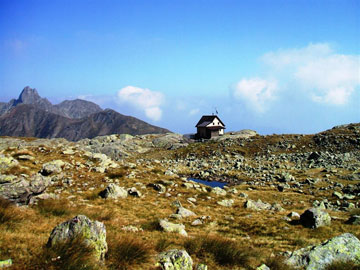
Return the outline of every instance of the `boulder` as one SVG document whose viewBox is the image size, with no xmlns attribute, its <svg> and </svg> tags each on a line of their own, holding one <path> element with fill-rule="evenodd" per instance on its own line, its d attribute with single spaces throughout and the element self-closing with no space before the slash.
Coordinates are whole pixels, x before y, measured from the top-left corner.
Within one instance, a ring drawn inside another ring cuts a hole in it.
<svg viewBox="0 0 360 270">
<path fill-rule="evenodd" d="M 285 263 L 291 266 L 301 268 L 305 268 L 305 270 L 324 270 L 328 264 L 337 261 L 349 261 L 353 262 L 357 264 L 360 263 L 360 240 L 350 233 L 346 233 L 339 236 L 333 238 L 324 242 L 317 246 L 309 246 L 292 252 L 290 256 L 285 261 Z"/>
<path fill-rule="evenodd" d="M 113 199 L 122 198 L 126 198 L 128 194 L 128 193 L 123 187 L 119 187 L 118 185 L 111 183 L 104 190 L 99 193 L 99 196 L 106 199 L 109 198 Z"/>
<path fill-rule="evenodd" d="M 223 189 L 219 187 L 214 187 L 213 189 L 212 187 L 211 193 L 213 193 L 217 195 L 224 196 L 228 193 Z"/>
<path fill-rule="evenodd" d="M 217 204 L 222 205 L 220 206 L 231 207 L 233 205 L 234 201 L 233 199 L 223 199 L 225 200 L 218 201 Z"/>
<path fill-rule="evenodd" d="M 56 160 L 43 164 L 42 170 L 40 172 L 43 176 L 47 176 L 51 174 L 55 174 L 60 173 L 62 172 L 62 168 L 65 166 L 65 162 L 61 160 Z"/>
<path fill-rule="evenodd" d="M 179 216 L 184 217 L 195 216 L 196 214 L 190 210 L 187 209 L 183 207 L 179 207 L 176 212 L 176 214 L 181 215 Z"/>
<path fill-rule="evenodd" d="M 128 194 L 131 196 L 137 197 L 141 197 L 142 195 L 140 191 L 139 191 L 134 187 L 128 189 Z"/>
<path fill-rule="evenodd" d="M 151 183 L 147 186 L 154 188 L 153 189 L 159 192 L 160 193 L 165 193 L 166 191 L 166 187 L 164 185 L 157 183 Z"/>
<path fill-rule="evenodd" d="M 271 205 L 269 203 L 265 203 L 260 200 L 256 201 L 250 199 L 245 202 L 244 207 L 253 210 L 258 211 L 265 210 L 269 210 L 271 209 Z"/>
<path fill-rule="evenodd" d="M 63 242 L 70 241 L 77 237 L 82 237 L 84 241 L 88 246 L 92 247 L 94 252 L 94 256 L 99 260 L 103 260 L 108 249 L 106 238 L 106 231 L 105 226 L 103 223 L 96 221 L 92 221 L 87 217 L 83 215 L 78 215 L 71 219 L 56 226 L 52 231 L 49 238 L 47 243 L 47 247 L 52 247 L 59 243 Z"/>
<path fill-rule="evenodd" d="M 179 235 L 187 236 L 187 232 L 185 230 L 185 226 L 182 224 L 177 224 L 169 222 L 165 219 L 162 219 L 159 221 L 159 225 L 163 231 L 168 232 L 173 232 L 181 234 Z"/>
<path fill-rule="evenodd" d="M 319 208 L 311 208 L 307 210 L 300 216 L 300 222 L 304 227 L 313 228 L 318 228 L 318 227 L 331 225 L 331 218 L 329 214 L 323 210 Z"/>
<path fill-rule="evenodd" d="M 184 250 L 173 249 L 168 251 L 160 253 L 158 256 L 158 260 L 157 265 L 158 266 L 163 270 L 192 270 L 193 261 L 192 260 L 188 253 Z"/>
</svg>

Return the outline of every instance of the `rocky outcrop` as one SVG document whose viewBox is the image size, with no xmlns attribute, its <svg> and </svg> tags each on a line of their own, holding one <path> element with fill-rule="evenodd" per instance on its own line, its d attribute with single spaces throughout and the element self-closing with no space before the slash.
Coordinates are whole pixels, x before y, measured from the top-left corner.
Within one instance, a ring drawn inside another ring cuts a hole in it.
<svg viewBox="0 0 360 270">
<path fill-rule="evenodd" d="M 43 193 L 50 184 L 50 179 L 39 174 L 26 178 L 22 176 L 18 177 L 0 177 L 0 179 L 3 179 L 0 184 L 0 197 L 4 198 L 20 205 L 25 205 L 33 203 L 34 199 L 38 196 Z"/>
<path fill-rule="evenodd" d="M 52 247 L 61 242 L 69 241 L 77 237 L 83 238 L 86 245 L 93 248 L 94 256 L 99 260 L 103 260 L 108 249 L 106 238 L 106 230 L 104 224 L 100 222 L 96 221 L 92 221 L 84 215 L 79 215 L 72 218 L 72 219 L 58 225 L 53 229 L 48 240 L 47 245 L 48 247 Z"/>
<path fill-rule="evenodd" d="M 333 262 L 338 261 L 349 261 L 360 265 L 360 241 L 353 235 L 349 233 L 346 233 L 328 240 L 317 246 L 309 246 L 296 251 L 292 252 L 289 258 L 285 262 L 289 265 L 296 267 L 303 267 L 307 270 L 321 270 L 325 269 L 327 265 Z"/>
<path fill-rule="evenodd" d="M 159 254 L 158 257 L 158 261 L 157 265 L 163 270 L 192 270 L 193 261 L 189 255 L 185 250 L 180 250 L 174 249 Z"/>
</svg>

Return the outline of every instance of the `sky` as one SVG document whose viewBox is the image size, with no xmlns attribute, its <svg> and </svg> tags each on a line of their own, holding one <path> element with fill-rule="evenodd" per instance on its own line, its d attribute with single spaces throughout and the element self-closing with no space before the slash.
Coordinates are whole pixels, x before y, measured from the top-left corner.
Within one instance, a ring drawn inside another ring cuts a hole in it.
<svg viewBox="0 0 360 270">
<path fill-rule="evenodd" d="M 64 100 L 80 98 L 95 102 L 103 108 L 111 108 L 123 114 L 134 116 L 149 123 L 183 134 L 196 132 L 195 125 L 202 115 L 217 113 L 226 125 L 226 132 L 252 128 L 261 134 L 284 133 L 316 133 L 341 124 L 360 122 L 360 0 L 152 0 L 93 0 L 51 0 L 0 0 L 0 101 L 5 102 L 17 97 L 25 86 L 36 88 L 41 96 L 56 104 Z"/>
</svg>

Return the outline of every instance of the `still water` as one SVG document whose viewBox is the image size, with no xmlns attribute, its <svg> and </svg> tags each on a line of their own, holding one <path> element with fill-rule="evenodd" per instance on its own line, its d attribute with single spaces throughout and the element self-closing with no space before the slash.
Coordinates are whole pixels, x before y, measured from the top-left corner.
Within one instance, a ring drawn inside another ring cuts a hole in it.
<svg viewBox="0 0 360 270">
<path fill-rule="evenodd" d="M 226 183 L 215 181 L 209 181 L 198 179 L 192 178 L 188 178 L 188 180 L 189 180 L 202 184 L 212 187 L 218 187 L 223 188 L 226 184 Z"/>
</svg>

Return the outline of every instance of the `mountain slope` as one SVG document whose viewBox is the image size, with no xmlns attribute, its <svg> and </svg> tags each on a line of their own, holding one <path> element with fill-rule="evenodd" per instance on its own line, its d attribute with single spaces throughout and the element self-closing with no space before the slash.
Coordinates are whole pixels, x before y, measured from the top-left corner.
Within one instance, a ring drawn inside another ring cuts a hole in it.
<svg viewBox="0 0 360 270">
<path fill-rule="evenodd" d="M 80 119 L 72 119 L 42 110 L 33 105 L 25 104 L 20 104 L 1 116 L 0 117 L 0 136 L 7 136 L 33 137 L 46 138 L 56 138 L 60 137 L 69 140 L 75 141 L 86 138 L 92 138 L 101 135 L 118 134 L 125 133 L 133 135 L 156 133 L 156 134 L 170 132 L 168 130 L 154 126 L 133 117 L 123 115 L 112 110 L 105 110 Z"/>
<path fill-rule="evenodd" d="M 125 133 L 135 135 L 155 133 L 157 134 L 170 132 L 169 130 L 154 126 L 131 116 L 126 116 L 109 109 L 103 110 L 95 103 L 79 99 L 73 100 L 66 100 L 57 105 L 53 105 L 45 98 L 41 98 L 36 89 L 26 86 L 17 99 L 13 99 L 6 103 L 0 102 L 0 136 L 16 136 L 25 137 L 56 138 L 60 137 L 74 141 L 86 138 L 92 138 L 101 135 L 118 134 Z"/>
</svg>

